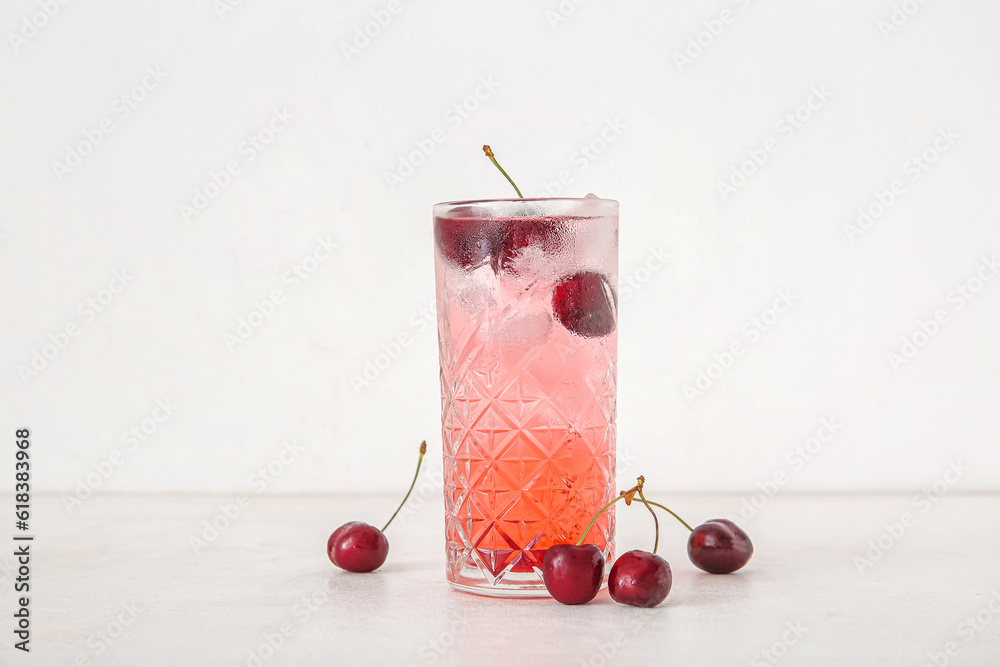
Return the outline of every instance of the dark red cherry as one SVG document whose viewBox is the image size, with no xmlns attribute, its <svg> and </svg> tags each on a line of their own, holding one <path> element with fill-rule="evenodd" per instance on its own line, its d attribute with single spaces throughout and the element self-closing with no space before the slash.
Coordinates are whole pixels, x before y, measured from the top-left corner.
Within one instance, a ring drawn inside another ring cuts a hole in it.
<svg viewBox="0 0 1000 667">
<path fill-rule="evenodd" d="M 516 272 L 515 260 L 522 251 L 530 246 L 535 246 L 547 253 L 557 252 L 561 246 L 562 240 L 559 234 L 558 223 L 554 220 L 533 220 L 529 219 L 506 224 L 507 230 L 498 236 L 491 260 L 491 265 L 495 273 L 506 272 Z"/>
<path fill-rule="evenodd" d="M 483 210 L 472 207 L 462 207 L 451 210 L 449 217 L 435 219 L 435 239 L 440 250 L 447 259 L 466 270 L 477 268 L 485 264 L 493 252 L 494 238 L 488 219 L 483 217 Z"/>
<path fill-rule="evenodd" d="M 609 593 L 614 600 L 620 603 L 638 607 L 655 607 L 665 600 L 671 588 L 672 582 L 672 573 L 669 565 L 661 556 L 641 550 L 632 550 L 619 557 L 612 567 L 608 581 Z"/>
<path fill-rule="evenodd" d="M 726 574 L 734 572 L 745 566 L 753 554 L 753 545 L 745 532 L 730 520 L 724 519 L 713 519 L 694 528 L 689 537 L 688 546 L 689 557 L 693 564 L 704 571 L 715 574 Z"/>
<path fill-rule="evenodd" d="M 616 328 L 616 296 L 611 286 L 602 274 L 587 271 L 574 274 L 563 278 L 555 287 L 552 302 L 554 313 L 565 328 L 574 333 L 584 337 L 597 337 L 609 335 Z"/>
<path fill-rule="evenodd" d="M 380 530 L 364 522 L 352 521 L 338 528 L 329 538 L 327 548 L 330 560 L 338 567 L 351 572 L 370 572 L 381 566 L 386 559 L 389 548 L 387 538 Z"/>
<path fill-rule="evenodd" d="M 543 580 L 548 591 L 554 599 L 564 604 L 579 604 L 588 602 L 596 596 L 603 579 L 604 559 L 602 551 L 596 545 L 583 545 L 559 544 L 547 549 L 543 558 Z"/>
</svg>

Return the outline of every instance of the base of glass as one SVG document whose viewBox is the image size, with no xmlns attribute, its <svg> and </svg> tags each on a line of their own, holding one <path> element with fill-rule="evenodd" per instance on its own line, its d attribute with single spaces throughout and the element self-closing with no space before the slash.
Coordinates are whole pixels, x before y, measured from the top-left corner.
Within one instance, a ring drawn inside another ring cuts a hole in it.
<svg viewBox="0 0 1000 667">
<path fill-rule="evenodd" d="M 526 572 L 508 571 L 502 578 L 498 578 L 493 582 L 484 578 L 481 571 L 470 568 L 457 577 L 447 572 L 448 583 L 454 588 L 463 592 L 487 597 L 506 598 L 552 598 L 545 586 L 541 570 L 536 568 Z M 605 588 L 607 577 L 610 572 L 610 558 L 606 561 L 601 588 Z M 614 552 L 609 548 L 607 556 L 611 556 Z"/>
<path fill-rule="evenodd" d="M 506 598 L 549 598 L 551 597 L 544 585 L 537 587 L 530 587 L 496 586 L 498 587 L 465 585 L 453 582 L 447 582 L 454 588 L 463 592 L 487 597 Z"/>
<path fill-rule="evenodd" d="M 537 568 L 532 568 L 525 571 L 518 571 L 508 570 L 500 576 L 491 577 L 478 568 L 467 566 L 458 573 L 448 572 L 447 577 L 449 584 L 459 590 L 470 593 L 484 596 L 513 598 L 550 597 L 544 583 L 541 570 Z"/>
<path fill-rule="evenodd" d="M 545 586 L 541 565 L 548 550 L 522 550 L 519 554 L 510 550 L 498 551 L 479 549 L 467 549 L 449 544 L 446 577 L 449 584 L 458 590 L 480 596 L 503 598 L 547 598 L 551 596 Z M 609 575 L 614 553 L 614 543 L 609 541 L 604 547 L 604 580 Z"/>
<path fill-rule="evenodd" d="M 457 590 L 464 592 L 485 597 L 504 598 L 535 599 L 552 598 L 543 584 L 542 589 L 532 588 L 492 587 L 484 586 L 474 586 L 464 585 L 449 581 L 448 584 Z M 600 585 L 600 590 L 607 589 L 607 582 L 605 581 Z"/>
</svg>

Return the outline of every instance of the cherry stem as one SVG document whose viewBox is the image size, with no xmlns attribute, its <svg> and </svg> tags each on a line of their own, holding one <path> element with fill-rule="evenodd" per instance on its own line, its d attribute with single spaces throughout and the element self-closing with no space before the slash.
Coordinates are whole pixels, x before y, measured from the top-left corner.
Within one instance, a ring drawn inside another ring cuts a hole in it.
<svg viewBox="0 0 1000 667">
<path fill-rule="evenodd" d="M 419 472 L 423 458 L 426 452 L 427 446 L 426 441 L 423 441 L 420 446 L 418 461 L 413 480 L 407 492 L 399 506 L 390 518 L 386 524 L 382 527 L 381 532 L 385 531 L 403 507 L 408 499 L 415 485 Z"/>
<path fill-rule="evenodd" d="M 495 157 L 493 152 L 489 145 L 484 145 L 483 148 L 484 152 L 501 173 L 503 174 L 513 187 L 519 198 L 523 199 L 523 195 L 514 182 L 504 169 L 499 164 Z"/>
<path fill-rule="evenodd" d="M 609 507 L 620 500 L 625 500 L 629 506 L 638 493 L 640 500 L 653 515 L 655 531 L 653 554 L 657 553 L 659 537 L 659 524 L 657 515 L 651 506 L 659 507 L 669 513 L 689 530 L 693 532 L 693 528 L 678 515 L 667 507 L 656 502 L 647 500 L 641 492 L 645 481 L 644 476 L 638 476 L 637 484 L 627 491 L 621 491 L 618 497 L 607 503 L 599 510 L 575 545 L 580 547 L 598 519 Z"/>
<path fill-rule="evenodd" d="M 655 536 L 653 554 L 657 554 L 659 535 L 659 530 L 658 517 L 648 501 L 645 498 L 642 492 L 641 483 L 637 491 L 640 499 L 653 516 L 655 531 Z"/>
<path fill-rule="evenodd" d="M 618 497 L 604 505 L 598 512 L 592 520 L 576 544 L 576 546 L 581 546 L 583 542 L 598 519 L 610 506 L 622 499 L 626 499 L 626 504 L 630 504 L 633 497 L 638 490 L 640 485 L 626 491 L 622 491 Z"/>
<path fill-rule="evenodd" d="M 647 503 L 647 505 L 652 505 L 660 508 L 666 511 L 670 514 L 675 518 L 689 530 L 693 532 L 693 528 L 686 522 L 674 512 L 665 506 L 656 502 L 643 499 L 643 502 Z M 655 548 L 654 551 L 655 554 Z"/>
<path fill-rule="evenodd" d="M 584 540 L 597 520 L 605 510 L 615 503 L 624 498 L 624 495 L 620 495 L 602 507 L 597 514 L 592 520 L 576 544 L 576 546 L 581 546 Z"/>
</svg>

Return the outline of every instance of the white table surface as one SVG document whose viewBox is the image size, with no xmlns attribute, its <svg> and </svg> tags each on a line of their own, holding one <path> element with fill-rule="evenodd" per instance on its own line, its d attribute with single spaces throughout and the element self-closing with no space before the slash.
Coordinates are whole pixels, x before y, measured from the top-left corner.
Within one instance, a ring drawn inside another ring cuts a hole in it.
<svg viewBox="0 0 1000 667">
<path fill-rule="evenodd" d="M 196 557 L 188 542 L 230 497 L 110 496 L 91 498 L 69 515 L 57 496 L 42 496 L 34 500 L 30 657 L 12 648 L 12 549 L 4 549 L 1 665 L 463 665 L 866 665 L 912 665 L 937 664 L 1000 665 L 1000 496 L 947 496 L 924 511 L 907 495 L 855 496 L 778 495 L 745 525 L 757 550 L 746 570 L 723 577 L 698 572 L 686 558 L 684 529 L 663 521 L 660 553 L 671 563 L 675 582 L 666 603 L 650 611 L 615 604 L 604 591 L 589 605 L 569 607 L 547 600 L 499 600 L 454 592 L 444 581 L 443 524 L 440 503 L 433 500 L 389 528 L 390 555 L 376 574 L 349 574 L 333 568 L 325 554 L 325 538 L 341 523 L 355 519 L 380 525 L 398 502 L 390 497 L 255 497 L 228 529 Z M 693 522 L 738 514 L 739 496 L 656 496 Z M 619 550 L 652 547 L 651 519 L 635 505 L 619 513 Z M 906 511 L 916 520 L 877 562 L 860 574 L 855 561 Z M 269 651 L 268 638 L 280 648 Z"/>
</svg>

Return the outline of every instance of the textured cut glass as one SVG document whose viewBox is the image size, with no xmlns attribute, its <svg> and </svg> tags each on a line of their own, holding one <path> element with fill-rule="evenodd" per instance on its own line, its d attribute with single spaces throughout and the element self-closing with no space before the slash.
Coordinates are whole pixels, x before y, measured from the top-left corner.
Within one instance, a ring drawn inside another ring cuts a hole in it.
<svg viewBox="0 0 1000 667">
<path fill-rule="evenodd" d="M 546 596 L 540 573 L 545 550 L 556 543 L 576 542 L 597 511 L 615 495 L 615 430 L 617 322 L 617 202 L 595 199 L 573 200 L 513 200 L 440 204 L 435 207 L 436 264 L 448 581 L 462 590 L 496 596 Z M 614 515 L 612 507 L 597 522 L 585 541 L 603 549 L 610 564 L 613 555 Z"/>
</svg>

